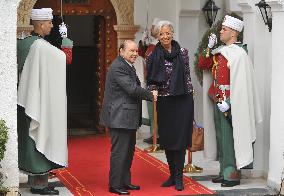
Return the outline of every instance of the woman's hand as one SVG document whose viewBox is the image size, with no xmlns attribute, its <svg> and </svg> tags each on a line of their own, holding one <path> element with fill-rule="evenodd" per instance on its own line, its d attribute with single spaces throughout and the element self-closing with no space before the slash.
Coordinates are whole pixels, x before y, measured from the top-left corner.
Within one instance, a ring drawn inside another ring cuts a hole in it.
<svg viewBox="0 0 284 196">
<path fill-rule="evenodd" d="M 157 101 L 158 93 L 158 91 L 156 90 L 152 90 L 154 91 L 151 91 L 154 97 L 154 101 Z"/>
</svg>

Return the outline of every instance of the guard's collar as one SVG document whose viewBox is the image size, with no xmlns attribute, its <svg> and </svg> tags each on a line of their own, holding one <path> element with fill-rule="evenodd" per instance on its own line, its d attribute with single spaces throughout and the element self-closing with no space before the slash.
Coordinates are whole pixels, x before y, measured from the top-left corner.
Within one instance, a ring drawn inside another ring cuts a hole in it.
<svg viewBox="0 0 284 196">
<path fill-rule="evenodd" d="M 35 33 L 33 30 L 31 33 L 32 36 L 37 36 L 41 38 L 43 38 L 43 36 L 39 35 L 41 34 Z"/>
</svg>

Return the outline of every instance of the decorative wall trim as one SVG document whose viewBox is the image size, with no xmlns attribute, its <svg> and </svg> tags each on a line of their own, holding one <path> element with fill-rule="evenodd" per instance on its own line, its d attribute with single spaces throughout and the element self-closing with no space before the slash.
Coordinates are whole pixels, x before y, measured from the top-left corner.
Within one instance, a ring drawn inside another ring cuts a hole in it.
<svg viewBox="0 0 284 196">
<path fill-rule="evenodd" d="M 134 0 L 110 0 L 115 10 L 117 18 L 117 26 L 116 30 L 118 34 L 118 38 L 123 37 L 134 39 L 134 35 L 139 30 L 133 30 L 137 28 L 138 27 L 134 25 Z M 38 0 L 22 0 L 19 4 L 17 14 L 18 15 L 17 20 L 17 24 L 18 28 L 17 31 L 17 35 L 19 35 L 23 32 L 29 31 L 29 33 L 32 29 L 32 28 L 29 23 L 30 23 L 30 14 L 33 7 L 37 1 Z M 124 28 L 128 28 L 131 32 L 128 34 L 132 36 L 129 36 L 125 35 Z M 133 33 L 133 35 L 130 34 Z M 122 31 L 121 33 L 119 32 Z"/>
<path fill-rule="evenodd" d="M 110 0 L 112 3 L 116 12 L 117 16 L 117 24 L 120 25 L 134 25 L 134 0 Z"/>
<path fill-rule="evenodd" d="M 246 2 L 241 2 L 239 1 L 238 5 L 240 6 L 243 13 L 253 13 L 254 11 L 251 4 Z"/>
<path fill-rule="evenodd" d="M 30 24 L 30 15 L 31 11 L 37 0 L 21 0 L 18 7 L 17 12 L 17 34 L 18 36 L 22 34 L 22 33 L 26 34 L 30 32 L 33 28 Z"/>
<path fill-rule="evenodd" d="M 135 39 L 135 35 L 138 30 L 139 30 L 140 26 L 138 25 L 114 25 L 114 30 L 117 31 L 118 42 L 118 46 L 125 40 L 129 39 L 133 40 Z"/>
<path fill-rule="evenodd" d="M 180 15 L 182 17 L 199 17 L 202 12 L 201 10 L 181 10 Z"/>
</svg>

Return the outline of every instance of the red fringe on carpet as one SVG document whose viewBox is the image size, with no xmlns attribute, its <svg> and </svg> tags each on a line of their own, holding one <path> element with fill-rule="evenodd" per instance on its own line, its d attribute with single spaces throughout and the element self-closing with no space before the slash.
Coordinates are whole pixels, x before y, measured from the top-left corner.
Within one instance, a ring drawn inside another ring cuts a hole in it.
<svg viewBox="0 0 284 196">
<path fill-rule="evenodd" d="M 92 137 L 68 138 L 69 162 L 69 166 L 67 168 L 56 171 L 56 175 L 65 186 L 76 196 L 86 196 L 93 195 L 98 196 L 115 195 L 108 192 L 108 176 L 109 172 L 110 144 L 110 138 L 106 137 L 90 136 Z M 148 154 L 137 148 L 136 149 L 131 171 L 132 173 L 132 183 L 142 186 L 140 191 L 131 191 L 131 195 L 139 196 L 152 195 L 150 196 L 184 195 L 214 194 L 214 192 L 196 182 L 189 178 L 184 176 L 185 191 L 180 192 L 175 190 L 173 186 L 168 188 L 160 187 L 161 183 L 169 177 L 169 173 L 167 165 Z"/>
</svg>

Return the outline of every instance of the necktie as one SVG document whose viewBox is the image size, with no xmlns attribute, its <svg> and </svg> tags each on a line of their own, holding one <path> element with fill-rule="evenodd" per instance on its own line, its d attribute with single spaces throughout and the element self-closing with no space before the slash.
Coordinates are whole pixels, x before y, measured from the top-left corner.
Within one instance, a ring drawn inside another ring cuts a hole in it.
<svg viewBox="0 0 284 196">
<path fill-rule="evenodd" d="M 132 65 L 131 67 L 135 74 L 137 84 L 140 85 L 141 85 L 141 83 L 136 73 L 136 70 L 134 66 Z"/>
<path fill-rule="evenodd" d="M 131 67 L 134 72 L 136 73 L 136 70 L 134 66 L 132 65 Z"/>
</svg>

